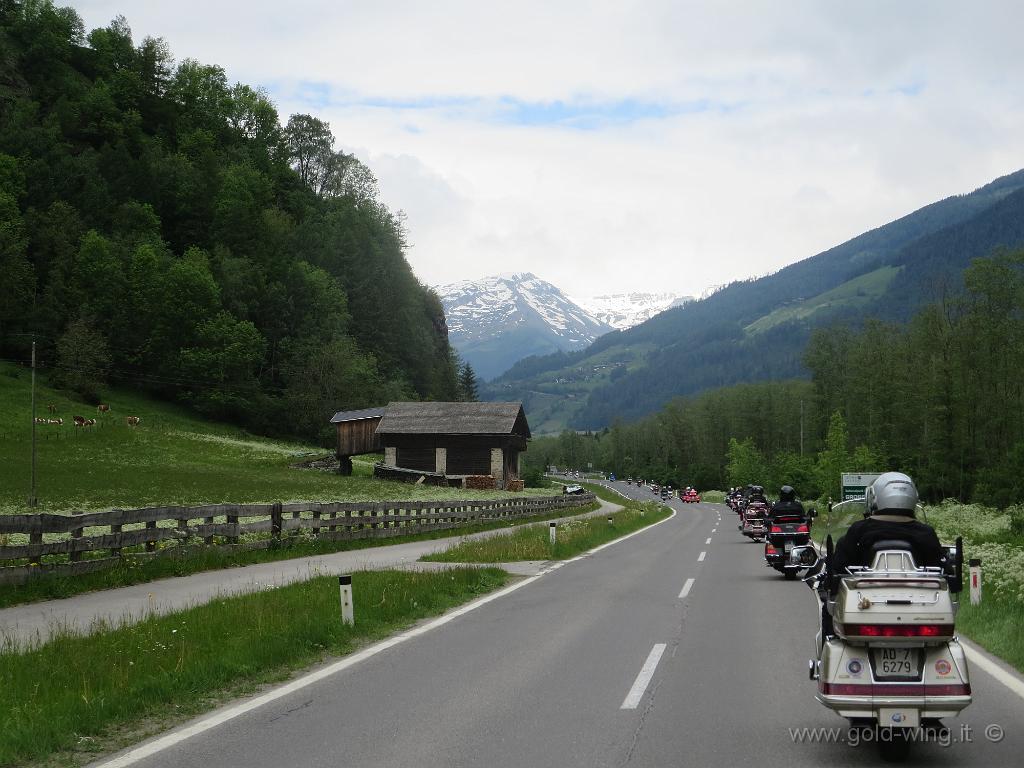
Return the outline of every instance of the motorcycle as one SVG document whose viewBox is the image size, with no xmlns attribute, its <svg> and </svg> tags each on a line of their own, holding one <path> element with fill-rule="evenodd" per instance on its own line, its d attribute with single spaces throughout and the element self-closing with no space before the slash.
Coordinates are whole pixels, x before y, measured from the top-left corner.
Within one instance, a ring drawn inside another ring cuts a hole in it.
<svg viewBox="0 0 1024 768">
<path fill-rule="evenodd" d="M 805 581 L 816 590 L 834 626 L 831 635 L 820 629 L 816 641 L 816 657 L 809 661 L 809 678 L 817 683 L 816 700 L 874 737 L 885 761 L 904 760 L 913 741 L 926 740 L 947 732 L 941 718 L 954 717 L 973 702 L 966 655 L 955 634 L 955 621 L 962 584 L 963 556 L 962 539 L 947 549 L 944 568 L 917 567 L 908 542 L 892 540 L 876 543 L 870 567 L 849 567 L 850 575 L 831 574 L 832 540 L 827 538 L 825 559 L 817 558 L 811 547 L 800 548 L 799 556 L 818 560 Z M 831 599 L 833 580 L 839 581 L 835 596 Z"/>
<path fill-rule="evenodd" d="M 768 513 L 768 507 L 767 502 L 758 500 L 751 500 L 744 506 L 741 518 L 742 522 L 740 528 L 742 534 L 756 542 L 762 541 L 767 531 L 766 520 Z"/>
<path fill-rule="evenodd" d="M 798 514 L 776 515 L 769 520 L 765 543 L 764 554 L 766 565 L 783 574 L 787 580 L 795 580 L 801 571 L 808 568 L 808 564 L 802 561 L 798 549 L 809 543 L 811 520 L 817 515 L 816 510 L 810 508 L 806 517 Z"/>
</svg>

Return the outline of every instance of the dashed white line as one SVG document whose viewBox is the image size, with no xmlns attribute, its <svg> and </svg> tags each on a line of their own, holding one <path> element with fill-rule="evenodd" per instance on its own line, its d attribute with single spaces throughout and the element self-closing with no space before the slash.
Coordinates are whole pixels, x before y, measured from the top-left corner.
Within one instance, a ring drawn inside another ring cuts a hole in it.
<svg viewBox="0 0 1024 768">
<path fill-rule="evenodd" d="M 688 596 L 689 593 L 693 586 L 695 579 L 693 578 L 688 578 L 685 583 L 681 591 L 678 596 L 679 599 L 682 599 Z"/>
<path fill-rule="evenodd" d="M 698 562 L 701 562 L 705 560 L 706 555 L 706 551 L 701 551 L 698 558 Z"/>
<path fill-rule="evenodd" d="M 640 702 L 653 676 L 657 666 L 667 646 L 663 642 L 654 645 L 630 690 L 621 705 L 619 709 L 636 709 Z"/>
<path fill-rule="evenodd" d="M 712 537 L 708 537 L 706 540 L 706 545 L 710 544 L 712 539 L 710 538 Z"/>
</svg>

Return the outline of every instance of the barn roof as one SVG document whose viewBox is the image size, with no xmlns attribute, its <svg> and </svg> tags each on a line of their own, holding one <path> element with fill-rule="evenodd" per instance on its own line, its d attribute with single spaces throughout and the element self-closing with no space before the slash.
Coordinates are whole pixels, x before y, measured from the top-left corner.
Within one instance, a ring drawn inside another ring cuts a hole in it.
<svg viewBox="0 0 1024 768">
<path fill-rule="evenodd" d="M 337 412 L 331 419 L 331 423 L 337 424 L 338 423 L 362 420 L 382 417 L 385 412 L 385 408 L 380 407 L 358 410 Z"/>
<path fill-rule="evenodd" d="M 383 419 L 376 429 L 377 434 L 471 434 L 504 435 L 517 434 L 527 438 L 531 436 L 521 402 L 392 402 L 387 406 Z"/>
</svg>

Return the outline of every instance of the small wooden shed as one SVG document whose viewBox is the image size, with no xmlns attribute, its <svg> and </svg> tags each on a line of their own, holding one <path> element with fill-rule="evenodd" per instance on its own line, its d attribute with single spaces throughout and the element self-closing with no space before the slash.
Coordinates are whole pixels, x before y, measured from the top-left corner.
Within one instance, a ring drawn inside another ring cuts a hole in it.
<svg viewBox="0 0 1024 768">
<path fill-rule="evenodd" d="M 519 478 L 519 454 L 526 450 L 531 434 L 521 402 L 393 402 L 387 406 L 375 433 L 384 449 L 384 466 L 434 473 L 448 477 L 463 477 L 477 475 L 492 475 L 498 488 L 505 488 L 507 481 Z"/>
<path fill-rule="evenodd" d="M 336 425 L 337 433 L 337 456 L 339 460 L 341 474 L 350 475 L 352 470 L 351 456 L 369 453 L 379 453 L 382 449 L 381 443 L 375 432 L 385 412 L 383 407 L 358 410 L 337 412 L 331 419 L 331 423 Z"/>
</svg>

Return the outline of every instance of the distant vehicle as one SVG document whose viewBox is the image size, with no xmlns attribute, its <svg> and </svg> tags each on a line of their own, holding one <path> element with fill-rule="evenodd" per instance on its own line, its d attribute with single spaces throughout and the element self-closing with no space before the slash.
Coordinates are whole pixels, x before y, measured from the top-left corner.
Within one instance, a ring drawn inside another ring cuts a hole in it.
<svg viewBox="0 0 1024 768">
<path fill-rule="evenodd" d="M 563 494 L 571 495 L 575 495 L 584 494 L 585 490 L 582 486 L 577 484 L 567 485 L 563 486 Z"/>
<path fill-rule="evenodd" d="M 628 476 L 626 481 L 628 485 L 632 485 L 633 483 L 633 478 L 630 476 L 629 478 Z"/>
<path fill-rule="evenodd" d="M 658 484 L 654 483 L 652 483 L 650 487 L 650 489 L 653 493 L 657 494 L 660 492 L 660 488 Z"/>
<path fill-rule="evenodd" d="M 696 490 L 692 488 L 688 488 L 683 492 L 682 496 L 682 500 L 687 503 L 699 503 L 701 500 L 700 496 Z"/>
<path fill-rule="evenodd" d="M 616 481 L 616 477 L 614 473 L 613 473 L 609 475 L 609 480 L 610 482 L 614 482 Z"/>
</svg>

